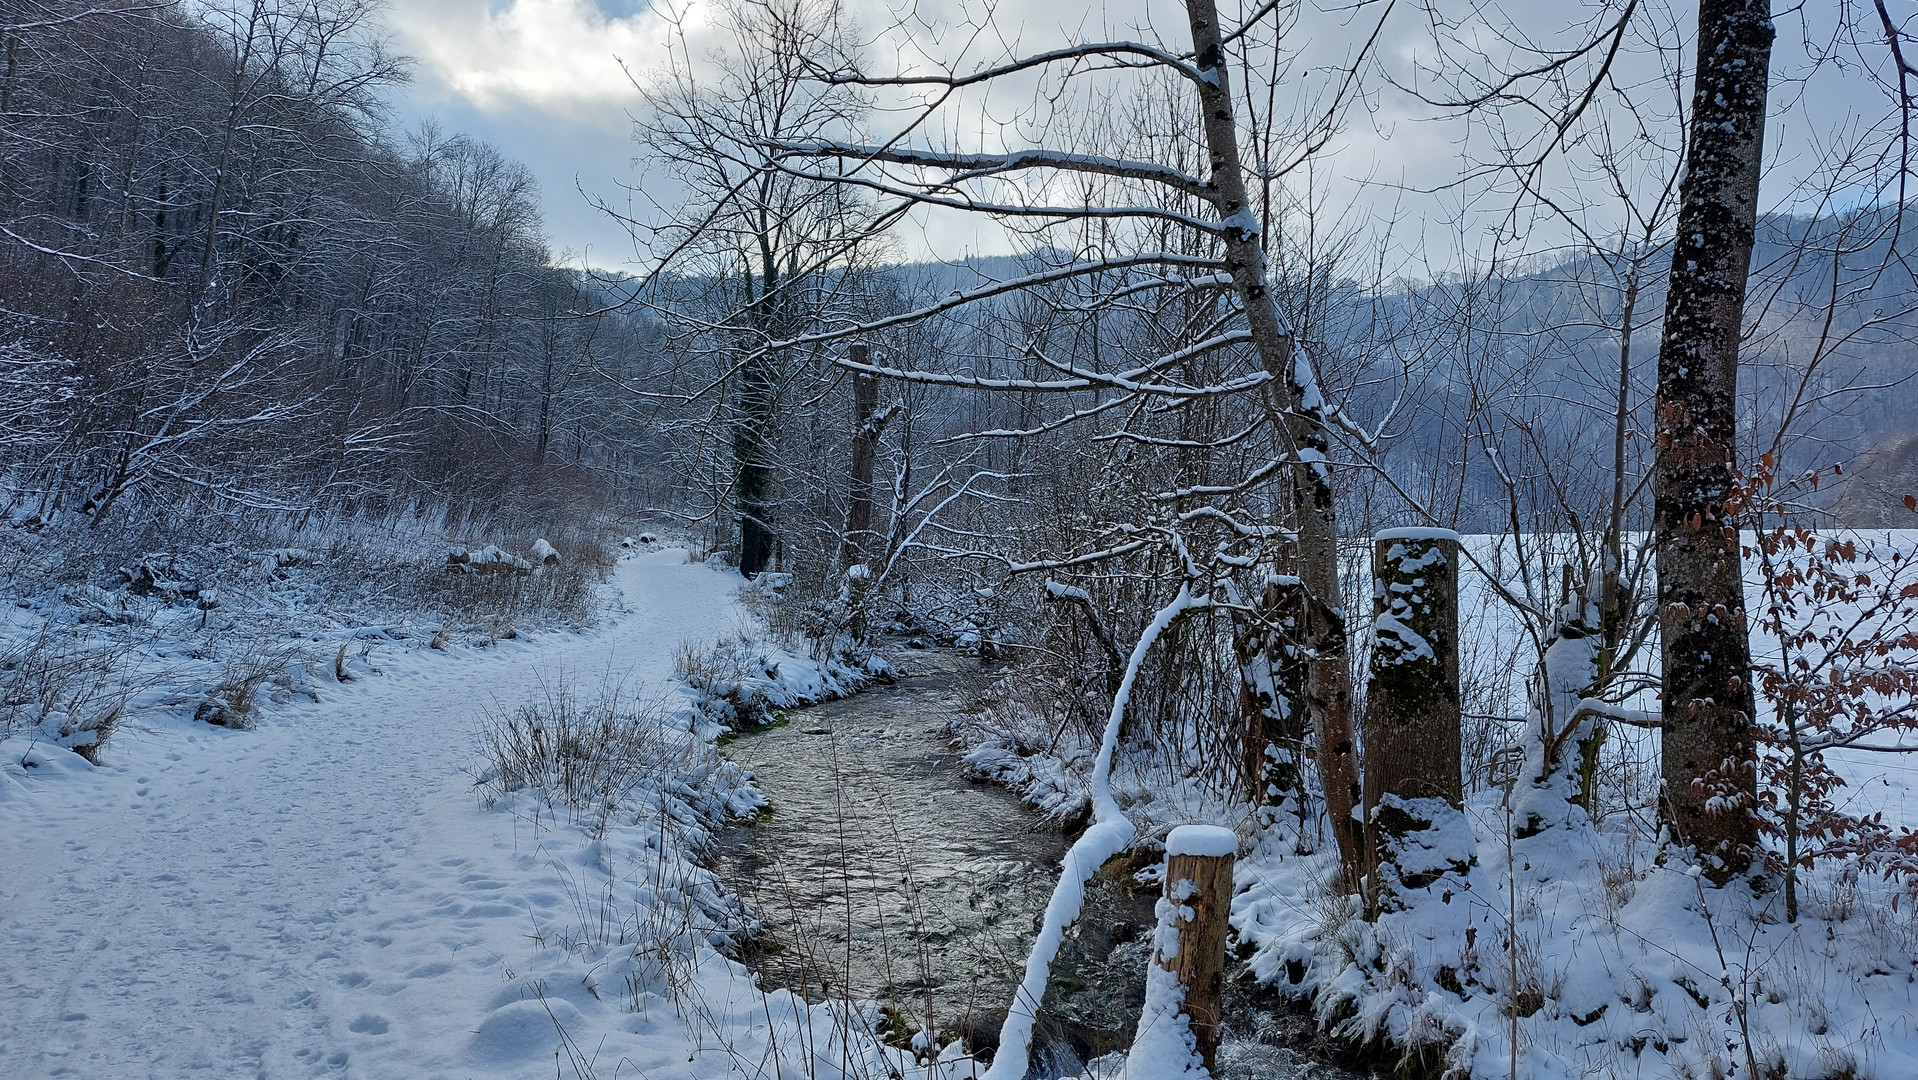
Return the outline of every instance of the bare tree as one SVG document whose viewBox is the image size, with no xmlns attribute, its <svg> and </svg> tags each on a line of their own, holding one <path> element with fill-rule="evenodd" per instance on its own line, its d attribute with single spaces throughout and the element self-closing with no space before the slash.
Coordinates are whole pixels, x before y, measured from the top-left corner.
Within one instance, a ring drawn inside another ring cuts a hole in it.
<svg viewBox="0 0 1918 1080">
<path fill-rule="evenodd" d="M 1756 748 L 1752 725 L 1755 709 L 1735 498 L 1738 359 L 1756 216 L 1773 32 L 1767 0 L 1702 0 L 1687 163 L 1683 178 L 1660 353 L 1654 510 L 1661 634 L 1664 798 L 1670 823 L 1680 842 L 1695 846 L 1713 879 L 1722 883 L 1749 867 L 1756 844 Z"/>
<path fill-rule="evenodd" d="M 834 59 L 845 47 L 837 4 L 798 0 L 766 3 L 734 3 L 725 10 L 733 40 L 719 71 L 708 78 L 696 58 L 682 53 L 658 80 L 644 87 L 649 108 L 640 139 L 674 177 L 699 194 L 642 242 L 667 256 L 702 257 L 698 277 L 736 283 L 702 305 L 683 295 L 654 309 L 707 350 L 717 345 L 722 367 L 696 394 L 720 397 L 732 459 L 730 498 L 737 521 L 740 570 L 751 577 L 773 562 L 782 402 L 796 357 L 785 341 L 804 332 L 847 281 L 847 260 L 865 231 L 856 192 L 773 167 L 768 144 L 845 132 L 859 123 L 865 103 L 848 88 L 814 83 L 804 76 L 814 65 Z"/>
</svg>

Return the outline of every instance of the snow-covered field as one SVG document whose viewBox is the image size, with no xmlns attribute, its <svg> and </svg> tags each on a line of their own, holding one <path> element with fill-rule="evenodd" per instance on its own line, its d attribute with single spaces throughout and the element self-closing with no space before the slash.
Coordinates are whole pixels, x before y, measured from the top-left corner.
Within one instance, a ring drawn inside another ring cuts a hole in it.
<svg viewBox="0 0 1918 1080">
<path fill-rule="evenodd" d="M 872 1017 L 853 1007 L 808 1006 L 783 992 L 766 994 L 712 946 L 739 914 L 692 855 L 717 820 L 758 803 L 745 777 L 715 754 L 699 696 L 671 676 L 680 645 L 707 646 L 736 626 L 738 579 L 663 550 L 621 561 L 613 578 L 616 606 L 593 632 L 545 631 L 481 648 L 387 647 L 368 658 L 376 673 L 267 710 L 254 730 L 231 731 L 192 721 L 190 709 L 137 709 L 92 767 L 71 751 L 17 736 L 0 744 L 0 1077 L 179 1077 L 869 1076 L 912 1066 L 867 1036 Z M 482 722 L 544 699 L 565 682 L 576 690 L 615 684 L 652 719 L 656 767 L 610 815 L 571 813 L 524 790 L 483 801 L 476 792 Z M 787 663 L 790 679 L 819 682 L 820 672 Z"/>
</svg>

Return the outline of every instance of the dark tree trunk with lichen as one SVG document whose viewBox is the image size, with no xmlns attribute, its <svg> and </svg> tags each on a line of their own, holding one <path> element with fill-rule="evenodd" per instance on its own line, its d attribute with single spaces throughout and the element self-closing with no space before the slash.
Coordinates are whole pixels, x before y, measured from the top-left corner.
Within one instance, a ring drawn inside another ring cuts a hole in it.
<svg viewBox="0 0 1918 1080">
<path fill-rule="evenodd" d="M 770 566 L 775 536 L 770 521 L 774 488 L 773 439 L 773 407 L 775 380 L 771 355 L 760 355 L 749 360 L 741 369 L 737 411 L 732 436 L 736 476 L 734 495 L 740 537 L 739 568 L 744 576 L 751 578 Z"/>
<path fill-rule="evenodd" d="M 790 324 L 790 277 L 783 282 L 768 234 L 763 225 L 760 238 L 761 255 L 757 296 L 753 295 L 754 275 L 746 275 L 748 312 L 755 332 L 739 369 L 731 435 L 735 474 L 733 497 L 739 532 L 739 571 L 749 579 L 771 566 L 776 538 L 772 522 L 775 489 L 777 404 L 779 384 L 777 353 L 764 347 L 764 342 L 781 336 Z"/>
<path fill-rule="evenodd" d="M 853 404 L 853 429 L 851 443 L 848 512 L 839 561 L 844 569 L 867 559 L 876 539 L 872 531 L 875 461 L 880 429 L 875 420 L 878 397 L 878 376 L 855 371 L 851 377 Z M 850 360 L 857 365 L 870 363 L 870 346 L 860 343 L 850 345 Z"/>
<path fill-rule="evenodd" d="M 1432 866 L 1397 865 L 1405 839 L 1463 808 L 1457 582 L 1460 543 L 1450 533 L 1423 530 L 1381 534 L 1374 542 L 1374 598 L 1373 631 L 1363 723 L 1366 848 L 1369 859 L 1368 913 L 1392 906 L 1389 894 L 1397 887 L 1420 888 L 1431 883 Z M 1428 847 L 1422 839 L 1412 847 Z"/>
<path fill-rule="evenodd" d="M 1736 380 L 1746 286 L 1754 237 L 1772 32 L 1768 0 L 1702 0 L 1699 10 L 1698 61 L 1689 125 L 1690 139 L 1659 358 L 1654 512 L 1663 671 L 1662 754 L 1665 817 L 1678 841 L 1696 848 L 1713 880 L 1723 882 L 1748 868 L 1756 842 L 1754 704 L 1737 522 L 1728 501 L 1735 493 Z"/>
<path fill-rule="evenodd" d="M 1243 754 L 1243 774 L 1264 822 L 1285 811 L 1304 813 L 1301 767 L 1304 743 L 1305 655 L 1302 641 L 1306 626 L 1307 607 L 1304 586 L 1295 576 L 1268 579 L 1251 612 L 1241 617 L 1235 627 L 1234 647 L 1241 674 L 1239 709 Z"/>
</svg>

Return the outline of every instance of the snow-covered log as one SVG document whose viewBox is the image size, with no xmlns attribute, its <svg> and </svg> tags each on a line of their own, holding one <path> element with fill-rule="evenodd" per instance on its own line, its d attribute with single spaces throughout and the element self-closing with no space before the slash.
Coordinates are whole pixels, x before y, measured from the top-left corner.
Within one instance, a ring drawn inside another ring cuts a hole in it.
<svg viewBox="0 0 1918 1080">
<path fill-rule="evenodd" d="M 527 575 L 533 571 L 533 564 L 494 545 L 488 545 L 479 551 L 471 552 L 463 547 L 454 547 L 449 550 L 446 567 L 452 571 L 466 573 Z"/>
</svg>

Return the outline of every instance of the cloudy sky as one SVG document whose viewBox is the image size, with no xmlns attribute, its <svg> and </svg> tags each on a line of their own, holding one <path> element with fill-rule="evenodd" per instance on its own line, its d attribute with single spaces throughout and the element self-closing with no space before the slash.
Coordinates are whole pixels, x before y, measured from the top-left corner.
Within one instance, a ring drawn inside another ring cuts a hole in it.
<svg viewBox="0 0 1918 1080">
<path fill-rule="evenodd" d="M 409 125 L 434 117 L 445 129 L 481 137 L 530 166 L 542 184 L 548 233 L 556 249 L 600 267 L 617 268 L 634 263 L 634 248 L 623 228 L 590 205 L 588 195 L 650 215 L 644 196 L 634 201 L 627 184 L 670 204 L 677 196 L 636 162 L 631 119 L 641 104 L 632 77 L 644 79 L 664 66 L 670 27 L 660 8 L 638 0 L 393 0 L 388 20 L 398 47 L 416 61 L 413 82 L 397 95 L 398 118 Z M 1458 224 L 1465 198 L 1458 190 L 1430 191 L 1455 178 L 1474 137 L 1456 124 L 1437 122 L 1409 96 L 1379 82 L 1335 144 L 1318 181 L 1331 202 L 1375 219 L 1398 217 L 1398 230 L 1483 231 L 1484 213 Z M 1156 24 L 1177 45 L 1182 17 L 1166 0 L 1114 3 L 1061 0 L 918 0 L 908 11 L 887 0 L 846 0 L 850 17 L 874 39 L 890 35 L 874 53 L 889 59 L 915 48 L 934 56 L 970 41 L 969 60 L 987 59 L 999 49 L 1026 52 L 1076 39 L 1151 38 Z M 1778 114 L 1768 141 L 1776 169 L 1767 190 L 1782 194 L 1832 155 L 1828 143 L 1847 128 L 1883 113 L 1878 92 L 1862 80 L 1835 79 L 1824 69 L 1807 84 L 1786 84 L 1773 94 Z M 1302 75 L 1324 77 L 1358 46 L 1381 5 L 1305 4 L 1289 39 L 1304 43 Z M 934 221 L 901 241 L 913 257 L 952 257 L 1009 250 L 1008 240 L 979 224 Z M 1416 17 L 1389 19 L 1377 53 L 1398 74 L 1433 62 L 1429 26 Z M 1551 41 L 1572 14 L 1586 20 L 1601 16 L 1599 0 L 1512 3 L 1500 17 L 1538 19 L 1537 41 Z M 1805 43 L 1827 32 L 1781 19 L 1777 65 L 1789 72 L 1805 71 Z M 712 0 L 678 0 L 691 53 L 702 56 L 716 40 L 707 20 Z M 1688 12 L 1650 0 L 1670 26 L 1687 26 Z M 1482 35 L 1499 47 L 1489 28 L 1461 25 L 1454 37 Z"/>
<path fill-rule="evenodd" d="M 622 58 L 640 68 L 652 64 L 664 42 L 659 20 L 644 11 L 602 10 L 589 0 L 393 0 L 388 21 L 400 49 L 415 59 L 413 82 L 398 95 L 399 116 L 411 125 L 431 116 L 447 130 L 481 137 L 529 166 L 541 181 L 548 232 L 556 248 L 588 256 L 595 265 L 616 266 L 631 253 L 623 231 L 588 204 L 580 190 L 621 202 L 621 183 L 635 179 L 630 119 L 638 96 L 619 63 Z"/>
</svg>

